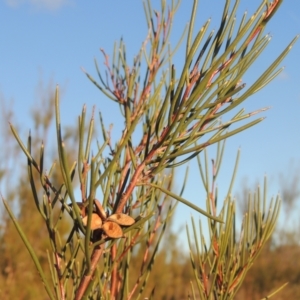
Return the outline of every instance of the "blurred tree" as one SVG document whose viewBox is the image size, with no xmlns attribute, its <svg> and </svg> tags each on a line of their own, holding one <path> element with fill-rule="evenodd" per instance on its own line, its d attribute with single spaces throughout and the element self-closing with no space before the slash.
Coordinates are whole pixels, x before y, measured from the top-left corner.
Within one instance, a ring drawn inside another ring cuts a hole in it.
<svg viewBox="0 0 300 300">
<path fill-rule="evenodd" d="M 1 137 L 4 142 L 5 147 L 2 148 L 1 155 L 1 183 L 9 202 L 17 216 L 19 222 L 26 233 L 31 243 L 36 250 L 39 260 L 44 268 L 48 269 L 48 261 L 47 252 L 50 248 L 47 229 L 41 215 L 37 214 L 30 184 L 28 180 L 27 168 L 24 161 L 21 149 L 19 148 L 8 129 L 7 123 L 13 119 L 16 119 L 13 114 L 12 108 L 2 97 L 1 101 L 2 123 L 2 133 Z M 14 225 L 1 204 L 0 243 L 0 299 L 47 299 L 47 295 L 42 285 L 32 283 L 40 281 L 40 277 L 36 270 L 28 252 L 24 250 L 24 245 L 18 234 Z M 51 136 L 50 128 L 53 123 L 54 117 L 54 97 L 52 80 L 46 87 L 40 80 L 37 90 L 37 100 L 32 107 L 31 111 L 34 128 L 35 139 L 32 144 L 33 148 L 33 153 L 39 154 L 41 143 L 52 137 Z M 69 229 L 71 225 L 70 221 L 64 216 L 66 222 L 61 222 L 60 230 L 62 238 Z M 57 183 L 62 182 L 61 173 L 58 171 L 53 174 L 53 181 Z M 77 137 L 73 129 L 71 133 L 74 142 L 76 142 Z M 16 123 L 17 128 L 25 129 L 21 124 Z M 35 181 L 41 180 L 36 172 Z M 55 215 L 58 215 L 59 209 L 57 206 Z M 70 155 L 70 161 L 74 160 L 74 156 Z M 42 190 L 40 188 L 36 193 L 41 194 Z M 50 280 L 50 272 L 47 272 Z M 49 154 L 48 159 L 52 159 Z"/>
</svg>

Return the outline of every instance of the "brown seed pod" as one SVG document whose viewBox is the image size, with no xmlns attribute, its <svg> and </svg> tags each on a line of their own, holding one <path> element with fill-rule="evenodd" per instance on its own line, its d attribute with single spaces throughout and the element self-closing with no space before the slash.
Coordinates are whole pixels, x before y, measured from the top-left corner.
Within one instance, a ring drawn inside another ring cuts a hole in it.
<svg viewBox="0 0 300 300">
<path fill-rule="evenodd" d="M 71 203 L 70 202 L 69 207 L 71 207 L 73 209 L 78 209 L 81 216 L 82 217 L 86 216 L 85 215 L 85 207 L 83 203 L 81 202 L 76 202 L 77 207 L 73 207 L 73 204 Z"/>
<path fill-rule="evenodd" d="M 117 223 L 108 221 L 103 224 L 102 229 L 107 236 L 111 238 L 119 238 L 123 236 L 123 232 L 121 228 Z"/>
<path fill-rule="evenodd" d="M 92 217 L 91 222 L 91 230 L 93 230 L 98 229 L 102 227 L 102 221 L 100 217 L 97 215 L 99 214 L 93 213 L 91 217 Z M 82 220 L 84 226 L 87 226 L 88 216 L 85 216 Z"/>
<path fill-rule="evenodd" d="M 97 199 L 94 199 L 94 202 L 96 207 L 96 211 L 102 220 L 102 221 L 106 220 L 107 216 L 106 213 L 101 204 Z"/>
<path fill-rule="evenodd" d="M 129 226 L 135 223 L 135 220 L 131 217 L 125 214 L 119 213 L 115 214 L 114 214 L 110 216 L 106 219 L 114 222 L 120 225 L 125 226 Z"/>
</svg>

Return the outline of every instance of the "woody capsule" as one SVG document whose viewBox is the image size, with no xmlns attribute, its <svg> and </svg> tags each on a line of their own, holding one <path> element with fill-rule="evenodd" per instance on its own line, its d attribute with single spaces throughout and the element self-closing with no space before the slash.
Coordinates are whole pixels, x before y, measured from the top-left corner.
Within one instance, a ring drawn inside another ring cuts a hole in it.
<svg viewBox="0 0 300 300">
<path fill-rule="evenodd" d="M 95 208 L 91 216 L 91 230 L 101 229 L 106 236 L 114 239 L 123 237 L 123 232 L 122 227 L 131 225 L 135 223 L 134 219 L 126 214 L 120 213 L 113 214 L 107 217 L 107 215 L 102 206 L 100 202 L 96 199 L 94 199 Z M 84 206 L 81 202 L 76 204 L 79 206 L 82 219 L 83 226 L 87 226 L 88 216 L 86 215 Z"/>
</svg>

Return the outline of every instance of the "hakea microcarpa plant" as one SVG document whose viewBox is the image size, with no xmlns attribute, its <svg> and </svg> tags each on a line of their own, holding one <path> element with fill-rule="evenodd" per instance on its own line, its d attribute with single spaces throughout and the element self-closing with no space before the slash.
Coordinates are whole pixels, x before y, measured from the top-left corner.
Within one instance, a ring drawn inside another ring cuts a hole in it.
<svg viewBox="0 0 300 300">
<path fill-rule="evenodd" d="M 236 1 L 230 9 L 231 0 L 226 0 L 219 29 L 208 33 L 210 19 L 194 34 L 195 20 L 198 2 L 194 0 L 190 21 L 187 31 L 186 53 L 182 59 L 184 65 L 179 76 L 172 58 L 178 47 L 171 49 L 169 42 L 173 21 L 179 3 L 172 1 L 168 10 L 166 0 L 161 1 L 161 12 L 151 10 L 151 1 L 147 0 L 144 4 L 149 33 L 131 67 L 128 63 L 123 39 L 115 48 L 112 61 L 104 51 L 105 79 L 96 63 L 99 83 L 86 73 L 88 77 L 106 97 L 119 105 L 124 122 L 124 129 L 116 144 L 112 145 L 111 130 L 106 130 L 100 113 L 103 143 L 98 143 L 96 155 L 91 158 L 91 143 L 93 139 L 94 117 L 90 122 L 87 137 L 85 123 L 86 111 L 85 106 L 79 119 L 78 160 L 69 168 L 65 142 L 62 137 L 62 128 L 59 105 L 59 89 L 57 88 L 55 98 L 56 129 L 59 163 L 63 181 L 60 186 L 54 186 L 51 180 L 52 167 L 47 175 L 44 169 L 44 149 L 42 145 L 39 163 L 31 155 L 31 136 L 26 147 L 11 124 L 11 128 L 19 144 L 27 157 L 29 179 L 37 209 L 44 219 L 49 233 L 53 255 L 49 260 L 54 291 L 47 282 L 45 275 L 31 246 L 9 208 L 5 204 L 38 269 L 50 299 L 65 299 L 70 293 L 74 299 L 132 299 L 135 292 L 142 294 L 147 283 L 166 224 L 173 212 L 172 206 L 163 217 L 163 208 L 168 197 L 175 199 L 209 218 L 213 222 L 222 222 L 222 217 L 208 209 L 204 209 L 182 197 L 184 187 L 179 194 L 172 191 L 172 181 L 163 176 L 165 171 L 188 162 L 210 145 L 220 142 L 260 122 L 262 117 L 240 126 L 238 124 L 264 110 L 263 108 L 246 114 L 243 108 L 232 116 L 230 120 L 224 121 L 219 118 L 226 116 L 252 95 L 264 87 L 284 69 L 277 67 L 290 50 L 298 37 L 294 38 L 278 57 L 247 90 L 242 78 L 270 42 L 269 35 L 263 36 L 264 29 L 279 7 L 283 0 L 268 1 L 264 0 L 250 18 L 245 13 L 238 26 L 235 15 L 240 1 Z M 129 274 L 132 247 L 141 242 L 139 238 L 146 240 L 147 248 L 141 264 L 141 271 L 130 291 Z M 61 207 L 61 215 L 66 211 L 71 218 L 73 225 L 65 244 L 61 248 L 57 230 L 57 223 L 53 222 L 53 208 L 58 202 Z M 43 200 L 39 199 L 32 170 L 37 170 L 44 192 Z M 73 180 L 77 169 L 82 201 L 75 198 Z M 76 262 L 80 252 L 85 258 L 79 271 Z M 159 233 L 152 255 L 148 253 L 155 236 Z M 102 204 L 95 200 L 96 192 L 101 193 Z M 71 293 L 66 287 L 71 280 Z M 66 256 L 67 248 L 71 257 Z"/>
</svg>

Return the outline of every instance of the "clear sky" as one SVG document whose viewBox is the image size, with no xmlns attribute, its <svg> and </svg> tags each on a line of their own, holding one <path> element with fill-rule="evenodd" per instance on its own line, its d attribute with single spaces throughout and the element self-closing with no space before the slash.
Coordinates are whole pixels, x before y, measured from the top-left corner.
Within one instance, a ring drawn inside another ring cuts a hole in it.
<svg viewBox="0 0 300 300">
<path fill-rule="evenodd" d="M 81 111 L 84 102 L 91 111 L 93 105 L 103 112 L 105 124 L 118 123 L 112 109 L 119 110 L 105 98 L 86 77 L 80 68 L 82 67 L 92 75 L 96 74 L 93 60 L 96 56 L 101 67 L 104 60 L 98 48 L 104 48 L 109 55 L 112 51 L 114 42 L 122 36 L 127 46 L 129 63 L 138 50 L 148 33 L 143 11 L 142 0 L 119 1 L 105 1 L 95 0 L 87 1 L 65 0 L 0 0 L 0 95 L 6 102 L 13 98 L 17 121 L 22 124 L 24 141 L 32 124 L 30 120 L 30 107 L 37 99 L 36 90 L 37 84 L 41 79 L 46 84 L 51 80 L 63 87 L 62 106 L 62 114 L 67 125 L 73 124 L 77 127 L 77 117 Z M 264 89 L 247 100 L 243 106 L 248 112 L 267 106 L 273 107 L 260 115 L 267 117 L 262 123 L 228 140 L 224 160 L 223 168 L 218 181 L 221 199 L 225 196 L 224 192 L 230 178 L 237 149 L 241 147 L 241 158 L 234 193 L 240 191 L 244 178 L 248 178 L 251 186 L 266 175 L 270 181 L 270 197 L 280 190 L 279 173 L 287 174 L 292 170 L 300 170 L 300 158 L 299 153 L 300 145 L 299 124 L 300 102 L 300 46 L 299 41 L 282 64 L 286 67 L 283 73 Z M 255 66 L 244 79 L 251 81 L 259 75 L 300 31 L 300 0 L 286 0 L 269 24 L 267 30 L 273 37 L 271 42 Z M 201 0 L 199 6 L 196 26 L 200 27 L 210 16 L 212 20 L 211 29 L 218 27 L 223 0 Z M 190 200 L 204 206 L 203 195 L 197 170 L 192 161 L 189 184 L 184 196 Z M 176 17 L 172 39 L 174 45 L 190 16 L 192 0 L 182 0 L 181 6 Z M 261 0 L 241 0 L 238 19 L 246 9 L 251 15 Z M 177 215 L 179 222 L 188 220 L 191 210 L 180 206 L 180 211 Z M 160 0 L 153 0 L 153 7 L 159 9 Z M 177 64 L 182 64 L 179 51 Z M 181 180 L 179 175 L 177 179 L 179 185 Z M 208 151 L 212 157 L 214 152 Z"/>
</svg>

